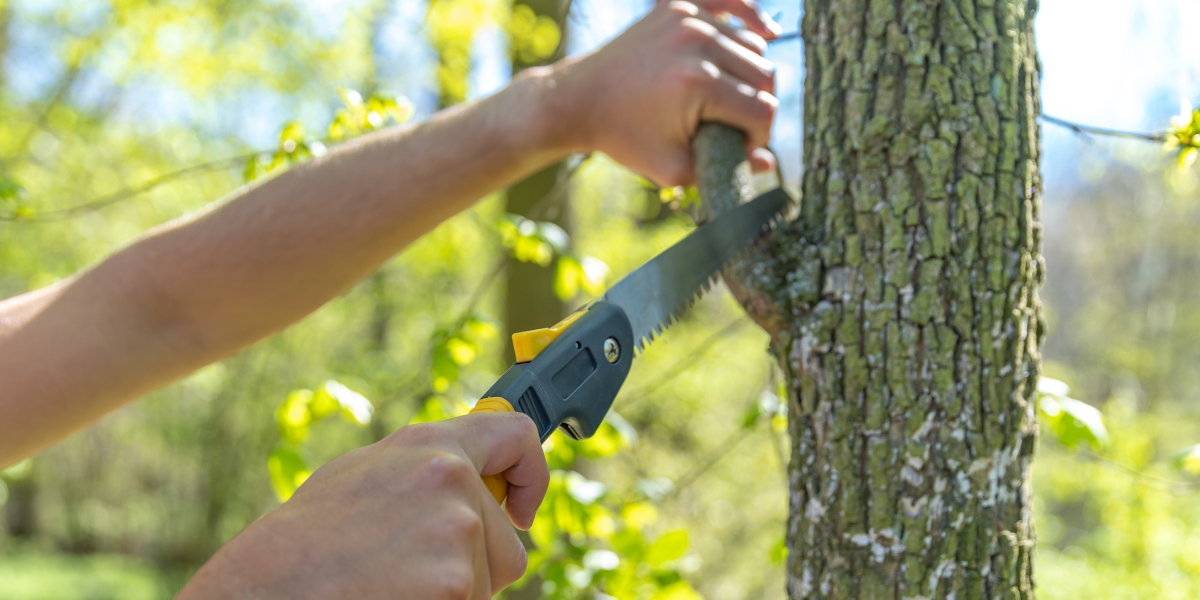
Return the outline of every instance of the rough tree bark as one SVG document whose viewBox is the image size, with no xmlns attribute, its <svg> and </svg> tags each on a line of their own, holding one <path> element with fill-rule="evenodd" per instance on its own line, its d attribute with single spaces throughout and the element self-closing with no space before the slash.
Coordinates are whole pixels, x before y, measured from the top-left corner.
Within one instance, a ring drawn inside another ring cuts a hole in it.
<svg viewBox="0 0 1200 600">
<path fill-rule="evenodd" d="M 1038 67 L 1032 25 L 1037 0 L 806 0 L 802 27 L 806 61 L 802 201 L 794 218 L 775 230 L 752 257 L 733 266 L 726 279 L 751 314 L 772 334 L 772 349 L 789 379 L 791 439 L 788 591 L 792 598 L 1032 598 L 1034 542 L 1028 476 L 1036 439 L 1033 398 L 1044 326 L 1036 288 L 1046 273 L 1041 255 Z M 736 150 L 737 142 L 713 142 L 720 134 L 699 141 L 698 154 L 708 171 L 702 192 L 720 213 L 737 184 L 716 147 Z"/>
</svg>

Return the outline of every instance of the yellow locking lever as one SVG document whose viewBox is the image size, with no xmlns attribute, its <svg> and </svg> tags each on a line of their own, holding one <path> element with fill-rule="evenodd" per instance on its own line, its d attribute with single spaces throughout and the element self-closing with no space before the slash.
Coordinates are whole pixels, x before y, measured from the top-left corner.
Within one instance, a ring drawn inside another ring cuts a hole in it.
<svg viewBox="0 0 1200 600">
<path fill-rule="evenodd" d="M 512 339 L 517 363 L 526 363 L 531 361 L 536 357 L 574 323 L 586 313 L 586 309 L 582 309 L 569 315 L 556 324 L 549 328 L 542 328 L 513 334 Z"/>
</svg>

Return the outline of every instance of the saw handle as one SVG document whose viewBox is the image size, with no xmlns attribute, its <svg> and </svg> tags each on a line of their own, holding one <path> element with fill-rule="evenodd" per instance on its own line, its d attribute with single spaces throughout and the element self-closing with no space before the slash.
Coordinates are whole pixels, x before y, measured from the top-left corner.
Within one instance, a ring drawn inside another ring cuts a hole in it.
<svg viewBox="0 0 1200 600">
<path fill-rule="evenodd" d="M 590 438 L 600 426 L 628 374 L 634 355 L 634 342 L 629 319 L 621 308 L 608 302 L 598 301 L 554 327 L 537 331 L 538 343 L 524 348 L 537 350 L 534 356 L 525 355 L 529 362 L 514 363 L 484 395 L 472 412 L 520 412 L 530 417 L 536 425 L 540 439 L 544 442 L 559 426 L 573 439 Z M 485 483 L 499 502 L 506 496 L 507 482 L 500 473 L 484 477 Z M 515 340 L 525 335 L 514 334 Z"/>
</svg>

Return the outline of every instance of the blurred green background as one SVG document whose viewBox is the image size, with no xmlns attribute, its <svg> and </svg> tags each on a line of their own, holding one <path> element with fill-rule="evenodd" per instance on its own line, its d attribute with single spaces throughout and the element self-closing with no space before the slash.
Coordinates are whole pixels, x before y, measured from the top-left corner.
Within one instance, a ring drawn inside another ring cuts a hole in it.
<svg viewBox="0 0 1200 600">
<path fill-rule="evenodd" d="M 504 368 L 505 268 L 516 262 L 543 263 L 553 274 L 547 293 L 573 306 L 690 231 L 686 193 L 657 190 L 600 155 L 570 159 L 528 219 L 508 215 L 502 195 L 491 196 L 413 245 L 371 277 L 294 328 L 112 414 L 101 423 L 0 474 L 0 599 L 168 598 L 216 548 L 277 503 L 320 463 L 413 421 L 442 418 L 465 410 Z M 44 286 L 92 264 L 153 226 L 190 212 L 354 135 L 396 122 L 418 122 L 445 105 L 485 95 L 507 82 L 513 64 L 589 51 L 649 9 L 645 0 L 578 0 L 558 23 L 502 0 L 150 1 L 0 0 L 0 298 Z M 1042 292 L 1051 324 L 1045 373 L 1068 386 L 1047 384 L 1044 438 L 1035 468 L 1039 595 L 1046 598 L 1200 598 L 1200 454 L 1189 454 L 1200 434 L 1200 168 L 1159 144 L 1073 133 L 1045 126 L 1047 287 Z M 556 478 L 534 531 L 531 578 L 512 598 L 676 598 L 782 598 L 787 444 L 767 340 L 719 286 L 638 361 L 601 435 L 583 444 L 556 437 L 546 446 Z M 1200 100 L 1200 9 L 1190 0 L 1154 3 L 1050 1 L 1038 19 L 1047 113 L 1091 124 L 1151 131 L 1168 129 L 1182 96 Z M 772 45 L 769 56 L 779 63 L 781 109 L 773 140 L 790 187 L 798 180 L 801 46 L 795 39 Z M 801 10 L 795 0 L 763 3 L 789 31 L 795 28 Z M 1108 434 L 1087 420 L 1098 407 Z"/>
</svg>

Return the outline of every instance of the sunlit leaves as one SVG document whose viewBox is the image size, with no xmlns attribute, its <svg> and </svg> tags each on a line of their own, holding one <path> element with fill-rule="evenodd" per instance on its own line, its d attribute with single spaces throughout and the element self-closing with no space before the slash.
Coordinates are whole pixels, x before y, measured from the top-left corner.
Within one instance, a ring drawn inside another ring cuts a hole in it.
<svg viewBox="0 0 1200 600">
<path fill-rule="evenodd" d="M 342 88 L 339 92 L 343 105 L 335 114 L 326 132 L 326 139 L 332 142 L 340 142 L 391 125 L 406 121 L 414 114 L 411 104 L 404 98 L 378 91 L 365 100 L 358 91 Z M 322 141 L 309 138 L 300 123 L 293 121 L 284 125 L 280 133 L 277 147 L 273 151 L 261 153 L 248 160 L 242 175 L 248 181 L 284 170 L 294 165 L 325 154 L 328 150 Z"/>
<path fill-rule="evenodd" d="M 1193 109 L 1187 98 L 1182 98 L 1181 103 L 1181 113 L 1171 119 L 1171 128 L 1167 136 L 1167 147 L 1179 147 L 1178 163 L 1182 167 L 1188 167 L 1194 163 L 1200 151 L 1200 109 Z"/>
<path fill-rule="evenodd" d="M 34 210 L 23 202 L 26 195 L 26 189 L 14 180 L 0 176 L 0 219 L 15 220 L 27 219 L 34 216 Z"/>
<path fill-rule="evenodd" d="M 504 219 L 497 225 L 504 245 L 512 250 L 513 255 L 518 261 L 534 263 L 544 266 L 549 266 L 556 255 L 567 251 L 570 237 L 562 228 L 551 222 L 529 220 L 516 214 L 506 214 Z"/>
<path fill-rule="evenodd" d="M 439 101 L 442 106 L 449 106 L 466 100 L 471 66 L 471 50 L 476 33 L 486 26 L 505 22 L 510 3 L 499 0 L 431 0 L 428 4 L 425 21 L 425 29 L 433 46 L 438 53 L 437 80 L 439 88 Z"/>
<path fill-rule="evenodd" d="M 305 462 L 296 450 L 286 447 L 278 447 L 273 451 L 268 459 L 268 470 L 272 484 L 278 498 L 282 502 L 287 501 L 311 474 Z"/>
<path fill-rule="evenodd" d="M 555 470 L 552 474 L 551 484 L 530 534 L 536 546 L 531 553 L 527 578 L 536 573 L 543 581 L 543 598 L 572 599 L 593 598 L 595 590 L 619 598 L 697 598 L 693 589 L 682 578 L 674 564 L 689 551 L 689 534 L 679 528 L 653 537 L 647 530 L 657 519 L 657 509 L 642 499 L 613 504 L 606 487 L 573 471 Z"/>
<path fill-rule="evenodd" d="M 410 418 L 408 424 L 427 423 L 439 421 L 453 417 L 467 414 L 471 407 L 465 402 L 452 400 L 440 395 L 434 395 L 426 399 L 419 410 Z"/>
<path fill-rule="evenodd" d="M 1062 444 L 1069 448 L 1074 448 L 1085 443 L 1093 448 L 1099 448 L 1107 444 L 1110 439 L 1099 410 L 1085 403 L 1068 397 L 1069 389 L 1065 383 L 1051 378 L 1043 377 L 1039 380 L 1037 392 L 1039 413 L 1042 421 Z"/>
<path fill-rule="evenodd" d="M 577 257 L 573 255 L 563 255 L 557 260 L 554 287 L 555 294 L 561 299 L 566 300 L 573 299 L 582 292 L 592 297 L 598 296 L 605 290 L 611 271 L 606 263 L 593 257 L 587 256 Z"/>
<path fill-rule="evenodd" d="M 677 208 L 682 209 L 700 205 L 701 201 L 698 189 L 694 186 L 674 186 L 676 187 L 663 188 L 659 190 L 659 198 L 663 203 L 670 204 L 674 204 Z"/>
<path fill-rule="evenodd" d="M 374 410 L 373 406 L 367 398 L 335 380 L 328 380 L 315 390 L 300 389 L 290 392 L 276 409 L 275 416 L 281 439 L 268 459 L 268 469 L 273 487 L 280 501 L 286 501 L 309 475 L 310 471 L 300 452 L 301 444 L 308 439 L 312 424 L 339 414 L 347 421 L 363 427 L 370 423 Z"/>
<path fill-rule="evenodd" d="M 786 538 L 781 536 L 772 547 L 769 553 L 769 560 L 774 564 L 782 564 L 787 558 L 788 552 L 786 542 Z"/>
<path fill-rule="evenodd" d="M 402 97 L 381 92 L 374 93 L 368 98 L 364 100 L 361 94 L 355 90 L 343 89 L 338 92 L 345 106 L 338 110 L 327 132 L 328 139 L 335 142 L 347 139 L 393 124 L 401 123 L 411 118 L 413 111 L 412 104 Z"/>
<path fill-rule="evenodd" d="M 511 250 L 513 258 L 522 262 L 534 263 L 546 267 L 557 261 L 555 267 L 554 291 L 559 298 L 565 300 L 573 299 L 582 292 L 590 296 L 597 296 L 605 290 L 611 271 L 606 263 L 594 257 L 574 255 L 569 252 L 569 236 L 562 228 L 551 222 L 533 220 L 514 214 L 507 214 L 497 225 L 503 244 Z"/>
<path fill-rule="evenodd" d="M 482 344 L 496 338 L 498 331 L 497 326 L 483 314 L 475 314 L 449 327 L 438 329 L 433 336 L 433 346 L 431 352 L 430 386 L 436 392 L 445 392 L 450 386 L 458 381 L 461 373 L 461 368 L 474 362 L 482 349 Z"/>
<path fill-rule="evenodd" d="M 573 440 L 557 429 L 543 445 L 549 466 L 553 469 L 569 468 L 577 458 L 597 459 L 609 457 L 636 443 L 637 435 L 633 427 L 614 411 L 610 411 L 593 436 L 583 440 Z"/>
<path fill-rule="evenodd" d="M 305 133 L 303 128 L 298 122 L 289 122 L 281 130 L 277 147 L 273 152 L 261 153 L 248 161 L 242 175 L 246 181 L 252 181 L 260 177 L 280 171 L 300 162 L 310 159 L 316 154 L 324 151 L 323 146 L 318 146 L 316 153 L 313 146 L 305 142 Z"/>
<path fill-rule="evenodd" d="M 646 550 L 644 560 L 648 564 L 654 568 L 682 557 L 689 547 L 689 533 L 685 530 L 679 529 L 665 533 L 657 538 Z"/>
<path fill-rule="evenodd" d="M 561 42 L 561 31 L 554 19 L 543 15 L 538 15 L 527 4 L 515 3 L 509 21 L 510 49 L 515 60 L 528 65 L 544 62 L 555 54 Z"/>
<path fill-rule="evenodd" d="M 370 401 L 362 395 L 350 389 L 337 381 L 329 380 L 322 385 L 314 394 L 313 404 L 314 408 L 319 406 L 323 412 L 319 414 L 314 409 L 314 418 L 321 418 L 334 412 L 333 407 L 338 408 L 345 419 L 361 426 L 365 426 L 370 423 L 374 409 Z"/>
<path fill-rule="evenodd" d="M 759 397 L 758 402 L 749 405 L 743 413 L 741 425 L 743 429 L 752 429 L 765 419 L 773 430 L 779 434 L 787 430 L 787 402 L 782 398 L 786 397 L 786 391 L 781 386 L 776 392 L 764 391 Z"/>
<path fill-rule="evenodd" d="M 1200 475 L 1200 444 L 1198 444 L 1178 453 L 1172 457 L 1171 463 L 1173 467 L 1190 475 Z"/>
</svg>

